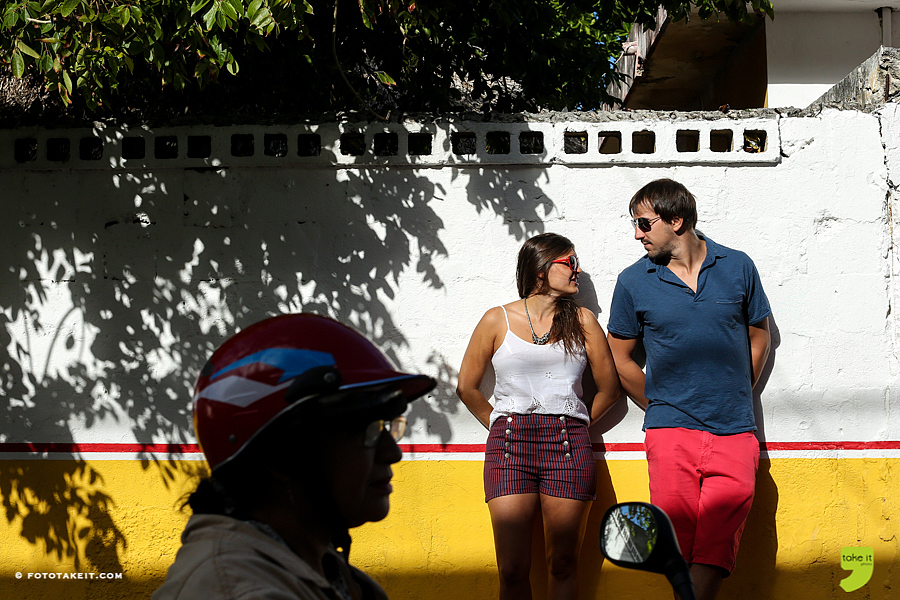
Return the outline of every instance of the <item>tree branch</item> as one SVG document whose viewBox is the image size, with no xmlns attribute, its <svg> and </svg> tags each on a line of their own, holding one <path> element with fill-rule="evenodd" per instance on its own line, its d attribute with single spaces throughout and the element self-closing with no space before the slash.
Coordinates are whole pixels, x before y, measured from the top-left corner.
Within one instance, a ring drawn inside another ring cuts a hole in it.
<svg viewBox="0 0 900 600">
<path fill-rule="evenodd" d="M 347 77 L 340 63 L 336 49 L 336 33 L 337 25 L 339 0 L 335 0 L 333 25 L 332 34 L 332 52 L 335 63 L 344 82 L 358 100 L 365 106 L 368 111 L 378 119 L 382 121 L 388 121 L 388 118 L 380 115 L 371 107 L 369 103 L 362 98 L 355 89 Z"/>
</svg>

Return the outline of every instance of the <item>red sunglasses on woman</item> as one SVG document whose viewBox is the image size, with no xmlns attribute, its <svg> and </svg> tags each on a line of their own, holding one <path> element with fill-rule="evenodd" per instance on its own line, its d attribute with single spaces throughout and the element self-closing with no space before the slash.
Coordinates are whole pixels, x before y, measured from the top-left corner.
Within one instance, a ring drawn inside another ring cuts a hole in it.
<svg viewBox="0 0 900 600">
<path fill-rule="evenodd" d="M 553 264 L 558 263 L 562 264 L 566 264 L 573 272 L 577 271 L 579 267 L 578 257 L 574 255 L 571 255 L 565 258 L 552 261 Z"/>
</svg>

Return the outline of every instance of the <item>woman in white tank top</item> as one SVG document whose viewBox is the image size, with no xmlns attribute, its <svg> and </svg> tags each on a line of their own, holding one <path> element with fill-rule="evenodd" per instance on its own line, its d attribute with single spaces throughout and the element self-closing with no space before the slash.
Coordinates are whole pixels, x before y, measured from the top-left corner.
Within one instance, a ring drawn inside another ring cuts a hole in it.
<svg viewBox="0 0 900 600">
<path fill-rule="evenodd" d="M 489 431 L 485 462 L 485 492 L 493 527 L 500 582 L 500 600 L 531 599 L 530 574 L 533 521 L 539 510 L 543 518 L 547 556 L 549 600 L 574 600 L 577 596 L 577 561 L 589 509 L 594 496 L 596 467 L 587 428 L 617 402 L 622 391 L 605 335 L 594 314 L 574 302 L 580 271 L 573 244 L 566 237 L 547 233 L 528 239 L 518 253 L 517 283 L 520 300 L 488 310 L 475 328 L 460 369 L 457 394 L 466 406 Z M 495 382 L 493 407 L 479 388 L 489 364 L 495 369 Z M 598 392 L 590 399 L 583 399 L 581 378 L 588 363 Z"/>
</svg>

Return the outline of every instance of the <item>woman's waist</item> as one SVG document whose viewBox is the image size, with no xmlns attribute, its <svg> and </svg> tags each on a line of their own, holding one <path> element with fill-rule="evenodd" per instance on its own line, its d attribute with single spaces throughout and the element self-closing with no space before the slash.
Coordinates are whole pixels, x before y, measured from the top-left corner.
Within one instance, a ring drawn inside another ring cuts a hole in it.
<svg viewBox="0 0 900 600">
<path fill-rule="evenodd" d="M 568 429 L 581 427 L 589 425 L 589 416 L 585 413 L 556 413 L 534 412 L 527 413 L 498 411 L 495 409 L 491 416 L 490 423 L 492 428 L 504 426 L 512 430 L 535 432 L 552 436 L 562 433 L 564 435 Z"/>
<path fill-rule="evenodd" d="M 500 417 L 536 417 L 576 419 L 589 424 L 590 418 L 586 406 L 582 400 L 575 398 L 569 402 L 551 403 L 519 403 L 507 402 L 502 398 L 496 399 L 490 418 L 491 425 Z M 538 418 L 536 422 L 542 420 Z"/>
</svg>

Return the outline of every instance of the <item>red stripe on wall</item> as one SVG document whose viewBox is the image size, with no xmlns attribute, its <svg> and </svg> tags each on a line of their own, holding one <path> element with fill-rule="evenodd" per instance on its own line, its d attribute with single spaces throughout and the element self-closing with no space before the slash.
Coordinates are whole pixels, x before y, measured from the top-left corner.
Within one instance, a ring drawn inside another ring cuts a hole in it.
<svg viewBox="0 0 900 600">
<path fill-rule="evenodd" d="M 198 444 L 191 444 L 59 443 L 46 443 L 24 442 L 22 443 L 0 443 L 0 453 L 124 453 L 172 453 L 193 454 L 202 453 Z M 829 450 L 900 450 L 900 441 L 846 441 L 844 442 L 766 442 L 760 444 L 761 449 L 769 451 Z M 401 449 L 405 452 L 428 453 L 483 453 L 485 448 L 484 444 L 400 444 Z M 593 443 L 593 451 L 598 452 L 608 452 L 643 451 L 643 443 L 601 443 Z"/>
</svg>

